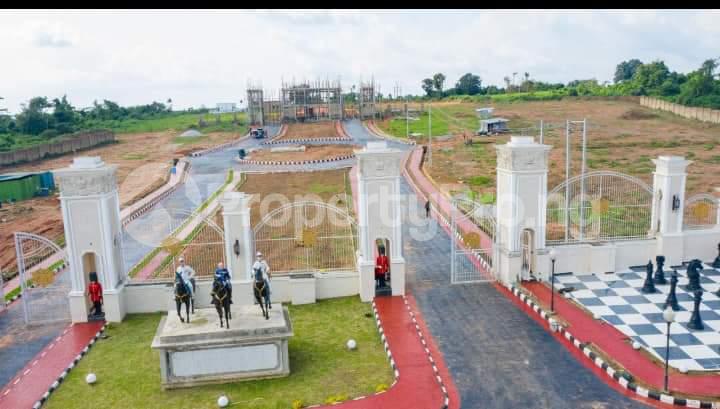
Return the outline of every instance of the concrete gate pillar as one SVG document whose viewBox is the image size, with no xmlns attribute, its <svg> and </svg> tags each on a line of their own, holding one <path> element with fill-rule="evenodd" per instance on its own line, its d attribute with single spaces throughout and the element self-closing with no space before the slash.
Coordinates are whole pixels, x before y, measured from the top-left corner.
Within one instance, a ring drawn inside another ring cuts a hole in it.
<svg viewBox="0 0 720 409">
<path fill-rule="evenodd" d="M 374 268 L 375 264 L 374 253 L 375 241 L 380 238 L 389 240 L 390 248 L 386 249 L 390 264 L 392 295 L 405 295 L 405 261 L 402 255 L 402 233 L 400 184 L 402 151 L 388 148 L 386 141 L 368 143 L 365 149 L 355 152 L 358 159 L 358 177 L 359 245 L 358 265 L 360 270 L 360 281 L 359 285 L 361 301 L 372 301 L 375 294 Z"/>
<path fill-rule="evenodd" d="M 513 136 L 509 142 L 503 145 L 496 145 L 497 157 L 497 169 L 496 244 L 499 248 L 495 252 L 497 258 L 496 271 L 499 280 L 506 284 L 518 281 L 521 277 L 522 233 L 527 229 L 532 238 L 530 244 L 531 256 L 536 274 L 549 271 L 549 258 L 545 249 L 548 157 L 550 146 L 534 142 L 533 137 L 521 137 Z"/>
<path fill-rule="evenodd" d="M 250 218 L 250 213 L 249 204 L 253 195 L 248 195 L 243 192 L 225 192 L 220 202 L 223 210 L 225 252 L 226 266 L 229 270 L 233 279 L 238 280 L 251 280 L 251 275 L 252 265 L 254 258 L 254 248 L 253 233 Z"/>
<path fill-rule="evenodd" d="M 658 159 L 652 159 L 656 166 L 653 185 L 653 204 L 651 220 L 651 231 L 656 232 L 657 244 L 657 255 L 664 255 L 666 259 L 666 265 L 680 264 L 683 260 L 683 238 L 682 234 L 685 199 L 686 171 L 688 166 L 691 162 L 679 156 L 659 156 Z"/>
<path fill-rule="evenodd" d="M 100 157 L 77 157 L 69 167 L 53 171 L 60 187 L 60 194 L 67 254 L 70 266 L 72 288 L 69 295 L 72 322 L 87 322 L 91 305 L 85 295 L 89 281 L 89 272 L 96 272 L 103 290 L 105 319 L 111 322 L 121 322 L 125 315 L 124 292 L 125 276 L 121 240 L 121 223 L 116 176 L 117 166 L 104 164 Z"/>
</svg>

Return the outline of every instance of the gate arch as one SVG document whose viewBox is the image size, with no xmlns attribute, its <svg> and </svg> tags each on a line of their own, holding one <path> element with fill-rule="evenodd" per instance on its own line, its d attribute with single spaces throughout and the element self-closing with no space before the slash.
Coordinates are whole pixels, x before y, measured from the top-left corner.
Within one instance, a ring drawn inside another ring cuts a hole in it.
<svg viewBox="0 0 720 409">
<path fill-rule="evenodd" d="M 547 209 L 546 243 L 551 244 L 574 242 L 593 242 L 650 238 L 653 199 L 653 188 L 642 180 L 632 176 L 612 171 L 595 171 L 570 178 L 548 192 Z"/>
<path fill-rule="evenodd" d="M 712 228 L 720 224 L 720 199 L 708 193 L 701 193 L 693 196 L 686 200 L 684 208 L 683 225 L 683 229 L 705 229 Z"/>
<path fill-rule="evenodd" d="M 70 274 L 67 270 L 68 262 L 66 252 L 58 245 L 48 238 L 36 234 L 25 232 L 14 232 L 17 264 L 21 287 L 24 319 L 26 324 L 31 324 L 64 321 L 71 321 L 68 295 L 72 287 Z M 27 286 L 28 280 L 32 280 L 32 286 Z"/>
<path fill-rule="evenodd" d="M 280 275 L 305 271 L 357 271 L 356 261 L 357 239 L 357 224 L 352 216 L 346 211 L 326 203 L 315 201 L 300 201 L 284 205 L 270 212 L 253 228 L 255 251 L 261 251 L 270 265 L 274 275 Z"/>
</svg>

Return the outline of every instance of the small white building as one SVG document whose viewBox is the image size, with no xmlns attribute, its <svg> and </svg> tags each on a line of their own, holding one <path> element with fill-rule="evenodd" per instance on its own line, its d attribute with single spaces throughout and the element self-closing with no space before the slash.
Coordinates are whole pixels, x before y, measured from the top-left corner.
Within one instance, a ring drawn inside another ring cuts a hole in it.
<svg viewBox="0 0 720 409">
<path fill-rule="evenodd" d="M 484 135 L 489 134 L 507 132 L 508 130 L 507 125 L 508 119 L 502 118 L 492 118 L 490 119 L 484 119 L 480 121 L 480 127 L 477 133 L 480 135 Z"/>
<path fill-rule="evenodd" d="M 238 112 L 237 105 L 236 103 L 218 103 L 217 102 L 216 107 L 213 111 L 215 113 L 227 113 Z"/>
<path fill-rule="evenodd" d="M 494 109 L 493 107 L 485 107 L 481 108 L 475 109 L 478 116 L 482 119 L 488 119 L 492 116 Z"/>
</svg>

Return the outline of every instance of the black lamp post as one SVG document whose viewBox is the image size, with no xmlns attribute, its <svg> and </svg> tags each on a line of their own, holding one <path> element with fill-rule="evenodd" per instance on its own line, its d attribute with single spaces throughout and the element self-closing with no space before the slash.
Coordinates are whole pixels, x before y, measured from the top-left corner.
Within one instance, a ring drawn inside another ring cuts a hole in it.
<svg viewBox="0 0 720 409">
<path fill-rule="evenodd" d="M 663 317 L 667 324 L 667 338 L 666 345 L 665 362 L 664 385 L 664 391 L 668 393 L 668 377 L 669 357 L 669 353 L 670 331 L 672 322 L 674 322 L 675 312 L 669 305 L 663 313 Z"/>
<path fill-rule="evenodd" d="M 551 312 L 554 312 L 554 295 L 555 291 L 554 290 L 555 272 L 555 268 L 556 254 L 555 249 L 551 249 L 550 254 L 550 258 L 552 266 L 551 269 Z"/>
</svg>

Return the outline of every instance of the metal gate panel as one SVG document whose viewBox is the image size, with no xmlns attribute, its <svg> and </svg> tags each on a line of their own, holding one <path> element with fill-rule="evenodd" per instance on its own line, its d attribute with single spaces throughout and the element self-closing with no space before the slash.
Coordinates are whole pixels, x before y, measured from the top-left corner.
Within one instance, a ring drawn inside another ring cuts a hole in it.
<svg viewBox="0 0 720 409">
<path fill-rule="evenodd" d="M 36 324 L 61 321 L 71 321 L 68 295 L 71 289 L 70 275 L 64 250 L 52 241 L 42 236 L 23 232 L 16 232 L 14 236 L 17 262 L 21 287 L 24 318 L 26 324 Z"/>
<path fill-rule="evenodd" d="M 462 198 L 456 197 L 452 199 L 450 232 L 451 240 L 451 284 L 490 282 L 495 280 L 493 264 L 497 247 L 495 243 L 495 234 L 496 226 L 493 209 L 486 205 Z"/>
</svg>

